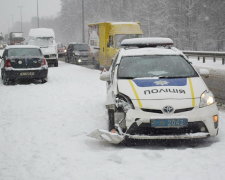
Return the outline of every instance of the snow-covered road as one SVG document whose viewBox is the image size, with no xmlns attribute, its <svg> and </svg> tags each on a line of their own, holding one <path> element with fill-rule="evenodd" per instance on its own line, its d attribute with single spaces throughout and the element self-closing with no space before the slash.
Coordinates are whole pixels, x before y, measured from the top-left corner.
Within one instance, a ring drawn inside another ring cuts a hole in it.
<svg viewBox="0 0 225 180">
<path fill-rule="evenodd" d="M 23 84 L 12 86 L 4 86 L 0 82 L 0 180 L 114 180 L 156 180 L 169 179 L 173 180 L 177 179 L 188 180 L 219 180 L 224 179 L 225 165 L 225 112 L 221 111 L 220 133 L 218 137 L 203 142 L 192 148 L 189 143 L 179 143 L 177 142 L 172 144 L 154 143 L 147 145 L 141 144 L 133 147 L 119 146 L 112 145 L 98 141 L 87 136 L 88 133 L 97 128 L 107 129 L 106 119 L 107 117 L 104 107 L 105 93 L 105 83 L 99 80 L 99 71 L 60 62 L 59 68 L 49 68 L 49 81 L 45 84 Z"/>
</svg>

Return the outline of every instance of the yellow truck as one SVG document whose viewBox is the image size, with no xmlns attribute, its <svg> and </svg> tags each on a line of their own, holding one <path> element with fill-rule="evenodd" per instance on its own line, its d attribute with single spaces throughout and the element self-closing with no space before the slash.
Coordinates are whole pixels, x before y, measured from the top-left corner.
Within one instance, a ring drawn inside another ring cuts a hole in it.
<svg viewBox="0 0 225 180">
<path fill-rule="evenodd" d="M 112 62 L 112 59 L 118 51 L 119 50 L 121 41 L 125 39 L 133 38 L 142 37 L 143 33 L 143 32 L 140 26 L 140 23 L 136 22 L 100 22 L 102 23 L 89 24 L 88 27 L 88 37 L 89 35 L 88 41 L 91 51 L 93 62 L 95 62 L 96 68 L 109 68 Z"/>
</svg>

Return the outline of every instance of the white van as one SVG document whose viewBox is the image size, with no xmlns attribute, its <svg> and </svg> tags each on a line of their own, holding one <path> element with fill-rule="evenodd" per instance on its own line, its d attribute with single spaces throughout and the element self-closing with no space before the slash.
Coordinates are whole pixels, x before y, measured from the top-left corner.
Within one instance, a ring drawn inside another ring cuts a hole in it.
<svg viewBox="0 0 225 180">
<path fill-rule="evenodd" d="M 30 29 L 29 33 L 28 42 L 29 45 L 35 45 L 40 47 L 48 63 L 53 65 L 56 67 L 58 67 L 58 57 L 57 48 L 57 44 L 55 40 L 55 34 L 53 30 L 54 29 L 46 28 L 37 28 L 35 29 Z"/>
</svg>

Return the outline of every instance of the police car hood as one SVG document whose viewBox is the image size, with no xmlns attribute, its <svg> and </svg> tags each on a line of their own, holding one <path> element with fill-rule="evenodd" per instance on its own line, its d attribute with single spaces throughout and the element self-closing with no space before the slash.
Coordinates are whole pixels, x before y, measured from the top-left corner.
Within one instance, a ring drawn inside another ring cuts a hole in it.
<svg viewBox="0 0 225 180">
<path fill-rule="evenodd" d="M 118 82 L 118 91 L 123 94 L 124 94 L 133 100 L 137 100 L 139 99 L 144 100 L 153 99 L 151 100 L 172 99 L 189 99 L 200 98 L 201 94 L 206 90 L 208 90 L 208 89 L 203 81 L 200 77 L 193 77 L 191 78 L 175 78 L 169 79 L 171 78 L 163 79 L 137 79 L 129 80 L 119 79 Z"/>
</svg>

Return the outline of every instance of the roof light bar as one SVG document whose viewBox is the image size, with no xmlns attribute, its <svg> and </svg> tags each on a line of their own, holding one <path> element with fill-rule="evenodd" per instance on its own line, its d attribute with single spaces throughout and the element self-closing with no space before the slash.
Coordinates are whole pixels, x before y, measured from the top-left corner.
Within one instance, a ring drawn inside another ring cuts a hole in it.
<svg viewBox="0 0 225 180">
<path fill-rule="evenodd" d="M 121 46 L 130 47 L 149 47 L 166 46 L 173 45 L 173 41 L 169 38 L 164 38 L 157 37 L 153 38 L 140 38 L 126 39 L 121 42 Z"/>
</svg>

